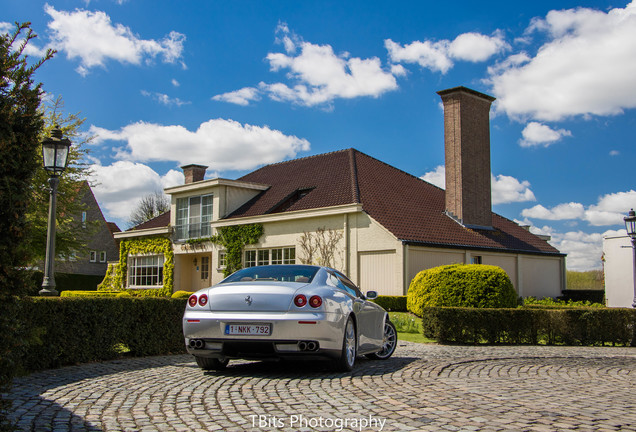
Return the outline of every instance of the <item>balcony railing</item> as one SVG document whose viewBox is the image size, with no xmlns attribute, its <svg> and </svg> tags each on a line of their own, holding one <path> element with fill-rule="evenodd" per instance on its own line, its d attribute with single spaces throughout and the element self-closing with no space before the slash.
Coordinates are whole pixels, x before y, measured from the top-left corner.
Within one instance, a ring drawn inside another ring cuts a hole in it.
<svg viewBox="0 0 636 432">
<path fill-rule="evenodd" d="M 183 240 L 211 237 L 211 229 L 210 222 L 203 222 L 205 223 L 189 224 L 177 225 L 175 228 L 175 237 L 176 241 L 185 241 Z"/>
</svg>

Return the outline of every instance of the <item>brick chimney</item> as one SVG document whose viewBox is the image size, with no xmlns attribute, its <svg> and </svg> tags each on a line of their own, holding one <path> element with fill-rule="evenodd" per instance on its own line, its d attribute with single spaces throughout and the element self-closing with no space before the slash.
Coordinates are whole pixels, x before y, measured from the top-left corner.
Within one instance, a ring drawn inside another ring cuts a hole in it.
<svg viewBox="0 0 636 432">
<path fill-rule="evenodd" d="M 189 165 L 181 166 L 185 177 L 185 184 L 201 181 L 204 179 L 207 167 L 207 166 L 198 165 L 194 164 Z"/>
<path fill-rule="evenodd" d="M 445 154 L 445 168 L 446 184 L 445 197 L 447 214 L 461 224 L 469 228 L 478 229 L 492 229 L 491 188 L 489 110 L 495 98 L 462 86 L 444 90 L 438 92 L 442 100 L 444 108 Z"/>
</svg>

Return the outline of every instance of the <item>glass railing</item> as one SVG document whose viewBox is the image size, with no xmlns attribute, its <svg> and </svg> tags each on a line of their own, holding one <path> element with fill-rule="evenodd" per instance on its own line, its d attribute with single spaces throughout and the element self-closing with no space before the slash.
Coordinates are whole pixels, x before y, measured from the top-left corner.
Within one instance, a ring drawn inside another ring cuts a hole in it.
<svg viewBox="0 0 636 432">
<path fill-rule="evenodd" d="M 191 224 L 177 225 L 175 228 L 175 241 L 184 241 L 189 239 L 193 239 L 209 237 L 211 236 L 211 229 L 210 222 L 204 222 L 206 223 Z"/>
</svg>

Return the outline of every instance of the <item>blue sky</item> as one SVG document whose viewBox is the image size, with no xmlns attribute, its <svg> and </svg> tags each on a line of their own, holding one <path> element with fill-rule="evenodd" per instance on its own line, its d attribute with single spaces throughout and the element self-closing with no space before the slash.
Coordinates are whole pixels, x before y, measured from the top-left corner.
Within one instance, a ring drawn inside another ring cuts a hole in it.
<svg viewBox="0 0 636 432">
<path fill-rule="evenodd" d="M 552 235 L 551 243 L 565 253 L 569 270 L 601 269 L 602 235 L 625 232 L 622 219 L 636 203 L 634 167 L 636 152 L 636 3 L 600 1 L 525 2 L 323 1 L 200 1 L 178 2 L 155 0 L 28 1 L 6 0 L 0 13 L 0 32 L 10 31 L 13 22 L 30 21 L 38 37 L 28 48 L 33 57 L 49 46 L 59 52 L 39 70 L 36 77 L 51 96 L 62 95 L 67 112 L 80 112 L 86 118 L 85 131 L 95 137 L 90 146 L 95 194 L 107 218 L 126 228 L 130 210 L 142 195 L 184 182 L 179 165 L 194 163 L 209 165 L 208 177 L 235 178 L 264 164 L 352 147 L 443 187 L 443 115 L 437 90 L 463 85 L 497 97 L 491 112 L 491 161 L 494 211 L 533 228 L 534 232 Z"/>
</svg>

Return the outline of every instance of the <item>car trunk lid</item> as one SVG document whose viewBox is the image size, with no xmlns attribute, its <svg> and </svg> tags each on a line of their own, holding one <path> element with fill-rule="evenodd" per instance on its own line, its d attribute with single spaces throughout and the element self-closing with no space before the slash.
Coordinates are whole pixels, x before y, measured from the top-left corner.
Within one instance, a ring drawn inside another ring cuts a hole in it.
<svg viewBox="0 0 636 432">
<path fill-rule="evenodd" d="M 210 310 L 220 312 L 276 312 L 287 311 L 292 303 L 295 292 L 306 284 L 292 283 L 270 283 L 264 282 L 262 283 L 233 283 L 223 284 L 209 289 L 209 304 Z"/>
</svg>

